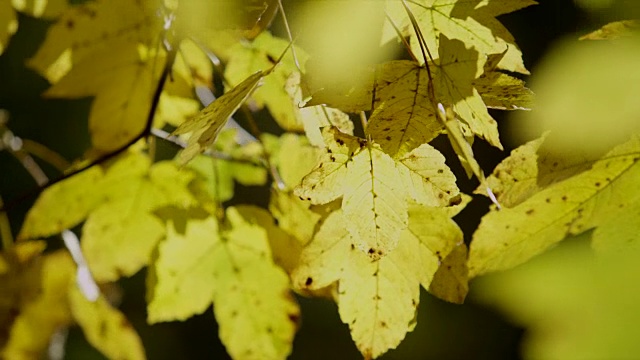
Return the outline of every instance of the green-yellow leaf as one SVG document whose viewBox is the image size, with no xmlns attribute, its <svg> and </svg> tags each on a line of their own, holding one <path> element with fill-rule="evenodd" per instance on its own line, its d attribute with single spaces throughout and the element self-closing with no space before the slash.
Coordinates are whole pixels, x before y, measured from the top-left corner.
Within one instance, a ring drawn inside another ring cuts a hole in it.
<svg viewBox="0 0 640 360">
<path fill-rule="evenodd" d="M 269 144 L 267 146 L 270 157 L 271 165 L 276 167 L 281 178 L 283 187 L 281 190 L 290 190 L 301 183 L 303 177 L 310 172 L 317 163 L 320 157 L 321 152 L 318 148 L 313 146 L 303 137 L 290 133 L 285 133 L 281 137 L 277 138 L 271 135 L 263 135 L 263 141 Z M 324 139 L 321 143 L 324 144 Z"/>
<path fill-rule="evenodd" d="M 473 85 L 481 96 L 483 101 L 488 108 L 507 110 L 529 110 L 533 107 L 534 99 L 534 93 L 526 87 L 524 81 L 509 75 L 495 71 L 485 71 L 485 73 L 473 81 Z"/>
<path fill-rule="evenodd" d="M 0 354 L 3 359 L 37 359 L 44 355 L 53 334 L 61 327 L 69 326 L 72 320 L 67 297 L 67 292 L 75 273 L 75 266 L 70 256 L 64 251 L 59 251 L 40 258 L 25 270 L 20 277 L 20 291 L 22 291 L 18 305 L 19 313 L 12 324 L 7 342 Z"/>
<path fill-rule="evenodd" d="M 634 222 L 625 223 L 623 219 L 628 219 L 627 211 L 634 213 L 640 198 L 637 183 L 640 173 L 640 139 L 635 135 L 631 140 L 615 148 L 598 160 L 587 164 L 591 168 L 561 181 L 554 183 L 531 195 L 527 194 L 534 186 L 517 187 L 520 181 L 514 182 L 507 177 L 501 192 L 508 193 L 514 188 L 511 196 L 520 201 L 513 207 L 491 212 L 484 217 L 471 242 L 469 264 L 471 277 L 492 271 L 507 269 L 524 262 L 552 246 L 567 236 L 578 234 L 598 226 L 596 231 L 609 235 L 629 233 L 629 227 L 635 229 Z M 537 175 L 537 170 L 527 168 L 533 166 L 530 161 L 521 162 L 509 160 L 496 171 L 508 171 L 516 174 Z M 614 235 L 609 238 L 596 237 L 593 244 L 596 248 L 602 250 L 621 247 Z M 635 238 L 634 241 L 626 246 L 635 246 Z M 508 168 L 509 163 L 515 168 Z"/>
<path fill-rule="evenodd" d="M 162 162 L 144 170 L 138 177 L 127 179 L 127 187 L 131 190 L 128 195 L 111 198 L 90 214 L 83 228 L 82 248 L 93 275 L 98 281 L 114 281 L 123 276 L 130 276 L 149 263 L 152 250 L 161 239 L 164 233 L 164 225 L 154 214 L 155 210 L 171 205 L 184 206 L 194 205 L 196 201 L 189 187 L 194 178 L 194 173 L 179 170 L 176 165 L 170 162 Z"/>
<path fill-rule="evenodd" d="M 41 194 L 32 208 L 28 212 L 18 238 L 31 239 L 48 236 L 59 233 L 65 229 L 71 228 L 83 221 L 93 209 L 99 205 L 104 198 L 105 194 L 99 190 L 99 185 L 103 177 L 104 170 L 99 166 L 94 166 L 77 175 L 49 187 Z"/>
<path fill-rule="evenodd" d="M 509 32 L 495 17 L 509 13 L 537 3 L 532 0 L 461 0 L 457 1 L 443 0 L 418 0 L 407 2 L 409 8 L 416 18 L 428 48 L 434 53 L 441 45 L 442 36 L 462 41 L 474 48 L 483 55 L 502 53 L 506 50 L 506 54 L 499 64 L 499 68 L 520 73 L 529 74 L 522 61 L 522 53 L 518 48 L 513 37 Z M 387 0 L 387 11 L 396 24 L 400 27 L 402 34 L 410 37 L 412 52 L 418 56 L 421 52 L 418 40 L 401 0 Z M 396 38 L 396 33 L 390 23 L 385 23 L 383 42 Z"/>
<path fill-rule="evenodd" d="M 264 185 L 267 180 L 267 172 L 264 166 L 258 161 L 264 156 L 262 146 L 256 142 L 251 142 L 245 145 L 238 145 L 236 141 L 236 132 L 233 128 L 222 132 L 214 145 L 214 149 L 227 155 L 229 159 L 218 159 L 206 156 L 197 156 L 190 162 L 189 167 L 195 170 L 203 176 L 202 187 L 209 198 L 219 203 L 232 199 L 234 194 L 234 180 L 246 186 Z"/>
<path fill-rule="evenodd" d="M 414 205 L 409 208 L 409 227 L 403 233 L 400 241 L 413 242 L 417 243 L 418 264 L 416 269 L 421 285 L 431 293 L 444 300 L 456 303 L 462 303 L 468 291 L 467 250 L 463 240 L 462 231 L 450 217 L 454 215 L 443 208 L 436 208 Z"/>
<path fill-rule="evenodd" d="M 636 33 L 640 28 L 640 22 L 636 20 L 623 20 L 609 23 L 605 25 L 599 29 L 581 37 L 580 36 L 580 40 L 610 40 L 633 35 L 634 30 Z"/>
<path fill-rule="evenodd" d="M 310 209 L 310 202 L 302 200 L 290 192 L 285 192 L 272 190 L 269 206 L 269 209 L 274 218 L 278 220 L 278 227 L 292 235 L 298 240 L 300 244 L 305 244 L 311 240 L 315 232 L 316 224 L 320 221 L 321 215 L 311 210 Z"/>
<path fill-rule="evenodd" d="M 287 81 L 294 72 L 298 73 L 291 51 L 287 49 L 288 53 L 280 60 L 278 65 L 274 70 L 272 75 L 265 79 L 261 87 L 254 92 L 251 96 L 260 107 L 266 105 L 274 118 L 283 129 L 293 131 L 303 129 L 303 125 L 297 104 L 287 91 L 286 86 Z M 225 77 L 233 87 L 238 85 L 246 78 L 257 71 L 268 68 L 274 65 L 274 59 L 278 59 L 289 45 L 289 41 L 273 36 L 266 30 L 250 43 L 240 42 L 232 49 L 229 64 L 225 70 Z M 299 60 L 303 65 L 309 56 L 301 49 L 296 46 L 295 50 Z"/>
<path fill-rule="evenodd" d="M 17 17 L 12 5 L 12 0 L 0 0 L 0 55 L 5 49 L 9 41 L 13 34 L 17 31 L 18 25 Z"/>
<path fill-rule="evenodd" d="M 202 212 L 195 217 L 182 211 L 172 214 L 173 225 L 169 224 L 167 239 L 160 244 L 150 280 L 149 321 L 153 322 L 183 319 L 203 311 L 213 302 L 215 315 L 219 325 L 221 339 L 232 357 L 246 359 L 284 359 L 290 352 L 299 311 L 288 290 L 288 280 L 286 274 L 272 262 L 266 230 L 246 221 L 235 208 L 229 208 L 226 213 L 227 223 L 222 231 L 215 219 Z"/>
<path fill-rule="evenodd" d="M 640 291 L 636 285 L 640 279 L 640 274 L 637 270 L 640 254 L 636 248 L 614 256 L 596 257 L 584 242 L 587 236 L 581 236 L 583 241 L 576 239 L 513 270 L 493 275 L 479 281 L 476 287 L 478 298 L 488 304 L 501 310 L 512 321 L 527 328 L 522 347 L 524 357 L 531 359 L 634 359 L 640 351 L 640 344 L 637 340 L 640 335 L 640 314 L 637 310 L 637 305 L 640 300 Z"/>
<path fill-rule="evenodd" d="M 103 298 L 99 298 L 94 302 L 87 300 L 81 292 L 73 285 L 69 290 L 69 305 L 74 319 L 82 329 L 88 342 L 110 359 L 129 359 L 134 360 L 141 359 L 145 359 L 145 352 L 141 340 L 129 322 L 121 312 L 114 308 Z"/>
<path fill-rule="evenodd" d="M 220 131 L 229 118 L 246 100 L 256 89 L 263 78 L 270 71 L 258 71 L 247 78 L 235 87 L 214 101 L 206 107 L 196 116 L 186 121 L 175 130 L 173 134 L 182 134 L 191 133 L 186 148 L 179 153 L 178 161 L 182 164 L 186 164 L 213 144 Z"/>
<path fill-rule="evenodd" d="M 12 0 L 13 5 L 16 10 L 29 15 L 30 16 L 40 18 L 53 18 L 59 15 L 68 5 L 68 0 Z"/>
</svg>

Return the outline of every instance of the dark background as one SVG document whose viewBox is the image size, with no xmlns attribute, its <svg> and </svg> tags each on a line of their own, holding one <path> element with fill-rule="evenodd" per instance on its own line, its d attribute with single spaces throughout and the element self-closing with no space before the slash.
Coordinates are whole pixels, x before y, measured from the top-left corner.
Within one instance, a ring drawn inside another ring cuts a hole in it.
<svg viewBox="0 0 640 360">
<path fill-rule="evenodd" d="M 20 27 L 5 53 L 0 56 L 0 108 L 8 111 L 10 115 L 9 129 L 18 136 L 39 142 L 60 153 L 68 159 L 78 158 L 90 145 L 87 133 L 87 114 L 92 99 L 74 100 L 60 100 L 42 99 L 39 94 L 49 86 L 45 80 L 23 66 L 24 61 L 34 54 L 44 37 L 48 23 L 20 15 Z M 397 349 L 386 354 L 382 359 L 519 359 L 519 345 L 524 332 L 492 311 L 473 302 L 473 282 L 470 296 L 464 305 L 452 305 L 436 299 L 423 291 L 421 301 L 417 327 Z M 149 359 L 224 359 L 228 357 L 218 339 L 216 326 L 211 309 L 182 323 L 176 322 L 147 326 L 145 320 L 144 271 L 130 278 L 122 280 L 123 295 L 120 307 L 141 335 Z M 588 14 L 575 7 L 573 0 L 539 0 L 540 4 L 499 18 L 513 34 L 524 54 L 525 65 L 535 74 L 536 66 L 555 40 L 568 35 L 577 36 L 595 29 L 610 20 L 625 18 L 620 14 L 610 12 L 598 15 Z M 302 324 L 294 344 L 292 359 L 356 359 L 361 358 L 350 337 L 347 326 L 340 322 L 335 304 L 326 300 L 299 298 L 303 317 Z M 0 153 L 0 194 L 6 203 L 33 188 L 34 182 L 17 161 L 5 151 Z M 79 329 L 73 328 L 70 333 L 66 359 L 102 359 L 103 357 L 88 345 Z M 513 148 L 519 145 L 503 135 L 504 153 L 490 148 L 479 141 L 473 146 L 484 169 L 490 169 Z M 456 218 L 467 235 L 472 233 L 489 204 L 486 200 L 478 198 Z M 33 197 L 16 202 L 9 214 L 14 232 L 18 229 L 25 214 L 34 201 Z M 238 187 L 237 192 L 241 203 L 261 195 L 266 203 L 266 190 Z M 493 112 L 500 125 L 501 134 L 510 134 L 509 129 L 518 125 L 510 122 L 507 113 Z M 460 187 L 466 192 L 471 192 L 476 184 L 472 182 L 461 181 Z M 54 178 L 59 175 L 53 168 L 43 165 L 49 176 Z M 281 30 L 280 20 L 276 19 L 273 27 L 276 32 Z M 295 7 L 294 1 L 285 1 L 285 8 Z M 447 152 L 447 143 L 436 144 Z M 466 178 L 462 173 L 456 172 L 460 179 Z M 459 169 L 458 164 L 450 164 L 453 169 Z M 60 242 L 52 237 L 51 242 Z"/>
</svg>

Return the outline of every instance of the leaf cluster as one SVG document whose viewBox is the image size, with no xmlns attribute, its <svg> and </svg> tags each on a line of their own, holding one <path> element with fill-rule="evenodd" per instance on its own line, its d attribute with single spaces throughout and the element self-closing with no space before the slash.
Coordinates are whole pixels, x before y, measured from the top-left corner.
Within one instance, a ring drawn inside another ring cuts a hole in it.
<svg viewBox="0 0 640 360">
<path fill-rule="evenodd" d="M 212 306 L 222 343 L 235 359 L 282 359 L 289 356 L 301 313 L 294 295 L 331 297 L 362 356 L 373 359 L 398 346 L 415 324 L 421 287 L 443 300 L 461 304 L 467 295 L 469 278 L 519 265 L 568 237 L 593 229 L 592 245 L 603 253 L 637 240 L 639 138 L 636 123 L 629 122 L 628 132 L 590 153 L 573 146 L 567 156 L 558 156 L 557 130 L 519 147 L 487 177 L 474 156 L 472 144 L 478 139 L 502 150 L 497 124 L 488 109 L 531 110 L 535 98 L 521 78 L 529 73 L 513 37 L 495 17 L 535 4 L 532 0 L 385 0 L 371 10 L 384 18 L 377 46 L 402 41 L 411 60 L 391 60 L 373 64 L 349 63 L 344 76 L 327 76 L 320 55 L 306 52 L 291 36 L 279 37 L 267 29 L 278 13 L 289 32 L 285 9 L 280 1 L 216 2 L 96 0 L 77 5 L 51 3 L 42 13 L 55 19 L 42 45 L 27 65 L 52 83 L 43 96 L 55 98 L 94 97 L 88 120 L 92 149 L 65 170 L 62 180 L 48 183 L 27 215 L 16 242 L 5 241 L 0 266 L 0 284 L 7 299 L 0 309 L 8 339 L 2 339 L 2 356 L 9 358 L 42 353 L 56 329 L 78 323 L 91 343 L 109 358 L 145 358 L 138 335 L 108 300 L 110 284 L 147 268 L 147 322 L 184 320 Z M 448 138 L 463 168 L 480 183 L 477 191 L 495 202 L 468 244 L 453 218 L 473 199 L 459 189 L 448 159 L 430 143 L 441 135 Z M 43 239 L 81 226 L 81 261 L 73 250 L 47 250 Z M 235 203 L 235 183 L 270 188 L 268 207 Z M 0 0 L 0 7 L 9 8 L 0 19 L 0 52 L 15 28 L 14 10 L 33 11 Z M 102 293 L 91 299 L 76 286 L 77 270 L 86 265 Z M 154 135 L 181 147 L 173 159 L 156 159 Z M 542 96 L 530 121 L 557 114 L 553 96 Z M 608 32 L 633 31 L 635 21 L 610 26 L 586 38 L 611 38 Z M 279 131 L 267 133 L 255 114 L 265 108 Z M 618 119 L 639 109 L 622 100 Z M 625 53 L 639 48 L 623 39 L 613 45 Z"/>
</svg>

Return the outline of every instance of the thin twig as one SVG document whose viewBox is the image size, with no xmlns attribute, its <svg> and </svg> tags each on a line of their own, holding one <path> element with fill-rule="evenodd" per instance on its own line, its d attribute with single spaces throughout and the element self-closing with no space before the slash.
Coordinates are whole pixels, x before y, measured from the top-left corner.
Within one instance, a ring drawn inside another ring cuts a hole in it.
<svg viewBox="0 0 640 360">
<path fill-rule="evenodd" d="M 416 62 L 418 62 L 417 58 L 413 52 L 409 43 L 406 39 L 402 34 L 401 30 L 399 28 L 387 12 L 385 9 L 386 20 L 387 19 L 388 20 L 394 29 L 398 37 L 402 42 L 407 50 L 412 59 Z"/>
<path fill-rule="evenodd" d="M 101 164 L 113 158 L 127 150 L 131 146 L 150 134 L 153 122 L 159 103 L 163 89 L 171 72 L 176 55 L 176 49 L 172 48 L 167 54 L 165 65 L 152 99 L 151 105 L 144 128 L 141 132 L 124 144 L 113 150 L 107 153 L 102 155 L 83 166 L 46 183 L 37 187 L 37 188 L 13 199 L 6 205 L 1 208 L 0 211 L 8 211 L 21 202 L 30 197 L 38 194 L 50 187 L 60 182 L 85 171 L 93 166 Z"/>
<path fill-rule="evenodd" d="M 285 27 L 290 43 L 293 44 L 293 39 L 292 35 L 283 5 L 281 0 L 277 0 L 280 13 L 281 13 Z M 302 73 L 301 67 L 296 53 L 295 48 L 294 46 L 291 46 L 291 49 L 294 61 L 295 64 L 297 69 Z"/>
</svg>

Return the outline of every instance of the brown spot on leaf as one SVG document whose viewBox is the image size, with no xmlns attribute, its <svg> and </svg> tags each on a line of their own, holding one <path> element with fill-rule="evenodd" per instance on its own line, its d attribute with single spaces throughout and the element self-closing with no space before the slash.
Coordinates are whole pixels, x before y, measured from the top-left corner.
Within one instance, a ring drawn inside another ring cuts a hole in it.
<svg viewBox="0 0 640 360">
<path fill-rule="evenodd" d="M 313 280 L 311 277 L 308 277 L 305 282 L 305 286 L 310 286 L 312 284 Z"/>
</svg>

